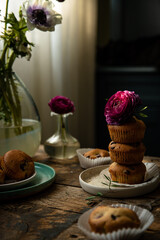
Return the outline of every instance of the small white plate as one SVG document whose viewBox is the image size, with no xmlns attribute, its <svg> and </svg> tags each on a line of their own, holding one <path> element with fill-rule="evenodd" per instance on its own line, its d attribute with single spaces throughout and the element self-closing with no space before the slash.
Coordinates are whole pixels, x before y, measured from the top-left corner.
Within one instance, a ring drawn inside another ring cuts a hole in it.
<svg viewBox="0 0 160 240">
<path fill-rule="evenodd" d="M 111 206 L 118 207 L 125 207 L 131 209 L 136 212 L 140 220 L 141 224 L 139 228 L 132 228 L 134 229 L 128 228 L 126 229 L 124 228 L 114 232 L 106 234 L 100 234 L 92 232 L 88 222 L 89 216 L 93 210 L 92 208 L 81 215 L 78 221 L 78 227 L 83 231 L 85 235 L 87 235 L 89 239 L 110 240 L 121 240 L 128 239 L 126 240 L 134 239 L 134 240 L 139 238 L 147 228 L 151 225 L 154 220 L 154 218 L 153 214 L 146 209 L 144 209 L 140 207 L 132 205 L 120 204 L 114 204 Z"/>
<path fill-rule="evenodd" d="M 99 191 L 105 197 L 124 198 L 129 197 L 133 197 L 143 195 L 148 193 L 156 189 L 159 184 L 160 181 L 159 170 L 156 164 L 152 163 L 144 163 L 146 166 L 146 173 L 145 182 L 140 184 L 136 184 L 132 185 L 128 184 L 118 184 L 112 182 L 113 186 L 112 185 L 108 186 L 103 184 L 103 183 L 107 183 L 108 185 L 107 179 L 102 174 L 106 169 L 106 175 L 108 174 L 108 170 L 109 165 L 106 165 L 94 167 L 83 171 L 79 176 L 79 181 L 82 188 L 87 192 L 91 194 L 96 195 Z"/>
<path fill-rule="evenodd" d="M 2 184 L 0 184 L 0 191 L 6 191 L 19 188 L 27 184 L 33 180 L 34 180 L 34 179 L 36 176 L 36 170 L 35 173 L 30 177 L 26 179 L 18 181 L 11 182 Z"/>
<path fill-rule="evenodd" d="M 93 148 L 80 148 L 82 149 L 77 149 L 76 151 L 79 159 L 80 165 L 81 167 L 85 169 L 96 166 L 107 164 L 111 162 L 111 158 L 109 156 L 107 157 L 102 157 L 94 159 L 90 159 L 85 157 L 84 156 L 83 154 L 91 150 L 93 150 Z"/>
</svg>

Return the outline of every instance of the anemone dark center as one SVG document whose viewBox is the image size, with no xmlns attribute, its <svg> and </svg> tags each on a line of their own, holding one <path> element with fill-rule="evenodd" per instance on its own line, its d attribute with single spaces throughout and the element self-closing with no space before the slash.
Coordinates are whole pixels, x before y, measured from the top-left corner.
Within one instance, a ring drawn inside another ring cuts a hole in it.
<svg viewBox="0 0 160 240">
<path fill-rule="evenodd" d="M 37 10 L 33 10 L 32 14 L 32 18 L 33 18 L 36 24 L 41 24 L 42 25 L 46 23 L 47 17 L 46 19 L 46 15 L 44 11 L 45 10 L 39 9 L 35 9 Z"/>
</svg>

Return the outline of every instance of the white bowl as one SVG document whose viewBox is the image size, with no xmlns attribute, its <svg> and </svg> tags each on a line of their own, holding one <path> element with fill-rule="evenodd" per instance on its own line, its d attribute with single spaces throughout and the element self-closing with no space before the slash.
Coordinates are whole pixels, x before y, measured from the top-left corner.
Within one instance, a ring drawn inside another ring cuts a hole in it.
<svg viewBox="0 0 160 240">
<path fill-rule="evenodd" d="M 129 184 L 119 184 L 114 183 L 114 186 L 110 185 L 110 186 L 105 185 L 101 182 L 104 182 L 108 184 L 107 179 L 101 174 L 104 170 L 106 176 L 108 173 L 108 169 L 109 165 L 98 166 L 84 170 L 79 176 L 79 181 L 82 188 L 87 192 L 93 195 L 95 195 L 99 192 L 105 197 L 121 198 L 132 197 L 143 195 L 148 193 L 154 190 L 158 187 L 160 181 L 159 170 L 156 164 L 152 163 L 144 163 L 146 167 L 146 172 L 147 172 L 145 180 L 143 183 L 131 185 Z"/>
<path fill-rule="evenodd" d="M 90 159 L 85 157 L 84 156 L 83 154 L 93 149 L 94 148 L 80 148 L 82 149 L 77 149 L 76 151 L 79 159 L 80 165 L 81 167 L 85 169 L 88 168 L 100 165 L 103 165 L 111 162 L 111 158 L 109 157 L 102 157 L 94 159 Z"/>
</svg>

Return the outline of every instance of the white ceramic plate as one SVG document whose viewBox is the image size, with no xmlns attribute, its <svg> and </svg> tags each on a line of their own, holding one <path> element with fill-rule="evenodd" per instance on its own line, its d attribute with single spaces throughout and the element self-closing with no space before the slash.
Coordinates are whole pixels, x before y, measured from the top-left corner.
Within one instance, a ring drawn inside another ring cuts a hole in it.
<svg viewBox="0 0 160 240">
<path fill-rule="evenodd" d="M 102 157 L 94 159 L 90 159 L 85 157 L 84 156 L 83 154 L 93 149 L 94 148 L 81 148 L 76 150 L 80 164 L 81 167 L 85 169 L 96 166 L 107 164 L 111 162 L 111 158 L 109 157 Z"/>
<path fill-rule="evenodd" d="M 0 191 L 6 191 L 19 188 L 31 182 L 36 176 L 36 170 L 35 173 L 30 177 L 26 179 L 20 181 L 16 181 L 3 184 L 0 184 Z"/>
<path fill-rule="evenodd" d="M 134 240 L 138 239 L 145 230 L 151 225 L 154 220 L 154 218 L 153 214 L 146 209 L 141 208 L 137 206 L 132 205 L 120 204 L 114 204 L 111 206 L 118 207 L 125 207 L 131 209 L 136 212 L 141 222 L 141 224 L 139 228 L 135 229 L 136 228 L 131 229 L 131 228 L 126 229 L 124 228 L 114 232 L 106 234 L 100 234 L 92 232 L 88 222 L 89 216 L 93 210 L 94 209 L 91 209 L 81 215 L 78 221 L 78 227 L 83 231 L 85 235 L 87 235 L 89 239 L 110 240 L 121 240 L 128 239 L 126 240 L 134 239 Z"/>
<path fill-rule="evenodd" d="M 156 189 L 160 181 L 159 169 L 158 168 L 156 164 L 152 163 L 145 163 L 146 167 L 146 172 L 147 172 L 145 180 L 146 180 L 144 183 L 132 185 L 128 184 L 118 184 L 115 187 L 116 183 L 112 184 L 115 186 L 109 185 L 111 186 L 104 185 L 103 183 L 107 183 L 107 179 L 103 176 L 102 176 L 101 172 L 105 172 L 103 171 L 106 170 L 106 175 L 108 174 L 108 170 L 107 169 L 110 165 L 106 165 L 94 167 L 83 171 L 79 176 L 79 181 L 82 188 L 87 192 L 91 194 L 96 195 L 99 191 L 105 197 L 124 198 L 129 197 L 133 197 L 143 195 L 148 193 Z"/>
</svg>

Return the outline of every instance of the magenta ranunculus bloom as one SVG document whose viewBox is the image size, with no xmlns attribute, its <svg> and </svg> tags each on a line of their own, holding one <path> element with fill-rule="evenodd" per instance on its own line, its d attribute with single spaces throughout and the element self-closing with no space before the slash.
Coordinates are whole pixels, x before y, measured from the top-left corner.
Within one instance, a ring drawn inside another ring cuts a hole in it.
<svg viewBox="0 0 160 240">
<path fill-rule="evenodd" d="M 131 119 L 132 115 L 133 116 L 136 109 L 138 107 L 142 104 L 142 102 L 138 94 L 134 94 L 136 93 L 134 91 L 130 91 L 127 90 L 123 91 L 119 91 L 110 97 L 105 107 L 104 114 L 106 118 L 106 122 L 110 125 L 119 125 L 123 124 Z"/>
<path fill-rule="evenodd" d="M 73 102 L 68 98 L 63 96 L 57 96 L 53 98 L 49 101 L 49 103 L 48 104 L 51 109 L 51 111 L 58 114 L 63 114 L 72 113 L 76 110 L 75 109 Z"/>
</svg>

